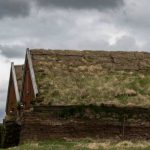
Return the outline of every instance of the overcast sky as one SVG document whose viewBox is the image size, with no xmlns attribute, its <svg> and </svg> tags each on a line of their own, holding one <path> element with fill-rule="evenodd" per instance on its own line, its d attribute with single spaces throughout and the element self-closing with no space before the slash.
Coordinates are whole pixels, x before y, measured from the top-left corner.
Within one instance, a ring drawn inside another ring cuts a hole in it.
<svg viewBox="0 0 150 150">
<path fill-rule="evenodd" d="M 25 48 L 39 48 L 62 49 L 80 49 L 103 50 L 125 50 L 129 51 L 133 50 L 140 51 L 150 51 L 150 18 L 149 20 L 150 12 L 150 0 L 0 0 L 0 65 L 1 69 L 0 78 L 0 119 L 4 111 L 6 100 L 10 67 L 10 62 L 14 61 L 16 65 L 24 62 Z"/>
</svg>

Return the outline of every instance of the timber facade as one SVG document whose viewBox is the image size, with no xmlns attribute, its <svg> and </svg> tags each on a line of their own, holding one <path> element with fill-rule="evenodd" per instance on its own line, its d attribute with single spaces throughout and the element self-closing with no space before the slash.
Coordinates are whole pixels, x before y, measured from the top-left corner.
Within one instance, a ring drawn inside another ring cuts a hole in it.
<svg viewBox="0 0 150 150">
<path fill-rule="evenodd" d="M 27 141 L 33 140 L 35 141 L 40 140 L 60 138 L 82 138 L 89 137 L 98 138 L 133 139 L 150 139 L 150 97 L 149 93 L 150 81 L 150 53 L 142 52 L 123 52 L 119 51 L 115 52 L 107 51 L 82 51 L 60 50 L 51 50 L 37 49 L 31 50 L 27 49 L 25 59 L 25 63 L 22 68 L 21 75 L 17 78 L 17 68 L 12 64 L 10 76 L 6 109 L 7 116 L 17 115 L 14 121 L 18 126 L 18 143 L 23 143 Z M 8 122 L 7 118 L 5 118 L 4 123 Z M 19 107 L 16 105 L 19 100 Z"/>
<path fill-rule="evenodd" d="M 23 65 L 14 65 L 14 63 L 12 63 L 11 66 L 10 76 L 9 83 L 8 92 L 6 104 L 6 114 L 9 115 L 16 115 L 17 113 L 17 103 L 20 102 L 20 98 L 22 83 L 23 67 Z"/>
</svg>

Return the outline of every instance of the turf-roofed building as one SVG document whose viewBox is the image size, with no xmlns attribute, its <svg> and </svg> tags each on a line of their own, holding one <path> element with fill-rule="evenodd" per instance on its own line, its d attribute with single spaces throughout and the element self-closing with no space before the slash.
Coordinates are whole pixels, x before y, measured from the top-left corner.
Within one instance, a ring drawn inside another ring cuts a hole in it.
<svg viewBox="0 0 150 150">
<path fill-rule="evenodd" d="M 37 105 L 57 106 L 82 105 L 87 105 L 94 104 L 92 105 L 110 104 L 114 104 L 118 106 L 122 105 L 125 106 L 129 105 L 142 106 L 150 106 L 150 73 L 150 53 L 130 52 L 116 52 L 94 51 L 83 51 L 41 50 L 31 50 L 27 52 L 26 69 L 28 73 L 28 67 L 30 76 L 24 79 L 24 85 L 23 96 L 22 100 L 25 104 L 25 105 L 31 102 Z M 28 99 L 26 99 L 25 94 L 29 95 L 29 91 L 31 97 Z M 25 90 L 29 84 L 33 88 Z M 25 81 L 28 80 L 28 84 Z"/>
<path fill-rule="evenodd" d="M 103 51 L 56 50 L 33 49 L 31 50 L 27 49 L 22 77 L 21 91 L 20 97 L 20 105 L 19 116 L 16 121 L 21 127 L 20 138 L 20 143 L 31 140 L 40 140 L 60 138 L 83 138 L 88 137 L 122 139 L 150 139 L 150 53 L 143 52 Z"/>
</svg>

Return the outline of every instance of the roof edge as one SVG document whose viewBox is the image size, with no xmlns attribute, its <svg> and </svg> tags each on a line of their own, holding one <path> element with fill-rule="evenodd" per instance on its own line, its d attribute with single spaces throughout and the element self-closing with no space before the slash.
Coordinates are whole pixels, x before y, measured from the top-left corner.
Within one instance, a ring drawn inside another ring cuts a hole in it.
<svg viewBox="0 0 150 150">
<path fill-rule="evenodd" d="M 27 50 L 26 54 L 29 66 L 30 73 L 33 87 L 35 98 L 37 96 L 38 92 L 37 83 L 36 82 L 34 70 L 32 61 L 30 51 L 28 47 Z"/>
<path fill-rule="evenodd" d="M 12 75 L 14 83 L 15 90 L 16 96 L 17 101 L 20 101 L 20 96 L 18 86 L 16 75 L 15 66 L 14 68 L 14 63 L 12 63 Z"/>
</svg>

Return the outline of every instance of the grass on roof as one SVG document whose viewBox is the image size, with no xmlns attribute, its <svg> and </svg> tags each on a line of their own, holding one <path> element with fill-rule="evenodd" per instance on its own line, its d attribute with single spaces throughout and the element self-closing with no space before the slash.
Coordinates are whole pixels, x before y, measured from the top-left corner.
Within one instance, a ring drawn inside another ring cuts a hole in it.
<svg viewBox="0 0 150 150">
<path fill-rule="evenodd" d="M 36 71 L 36 78 L 40 94 L 39 98 L 39 102 L 43 104 L 54 105 L 86 105 L 93 104 L 100 105 L 101 103 L 121 105 L 127 105 L 146 106 L 150 106 L 150 73 L 135 72 L 117 71 L 106 71 L 102 69 L 100 65 L 88 66 L 80 66 L 74 67 L 68 66 L 64 64 L 64 65 L 58 63 L 52 64 L 48 62 L 39 62 L 38 67 L 35 67 Z M 43 66 L 45 67 L 43 70 Z"/>
</svg>

